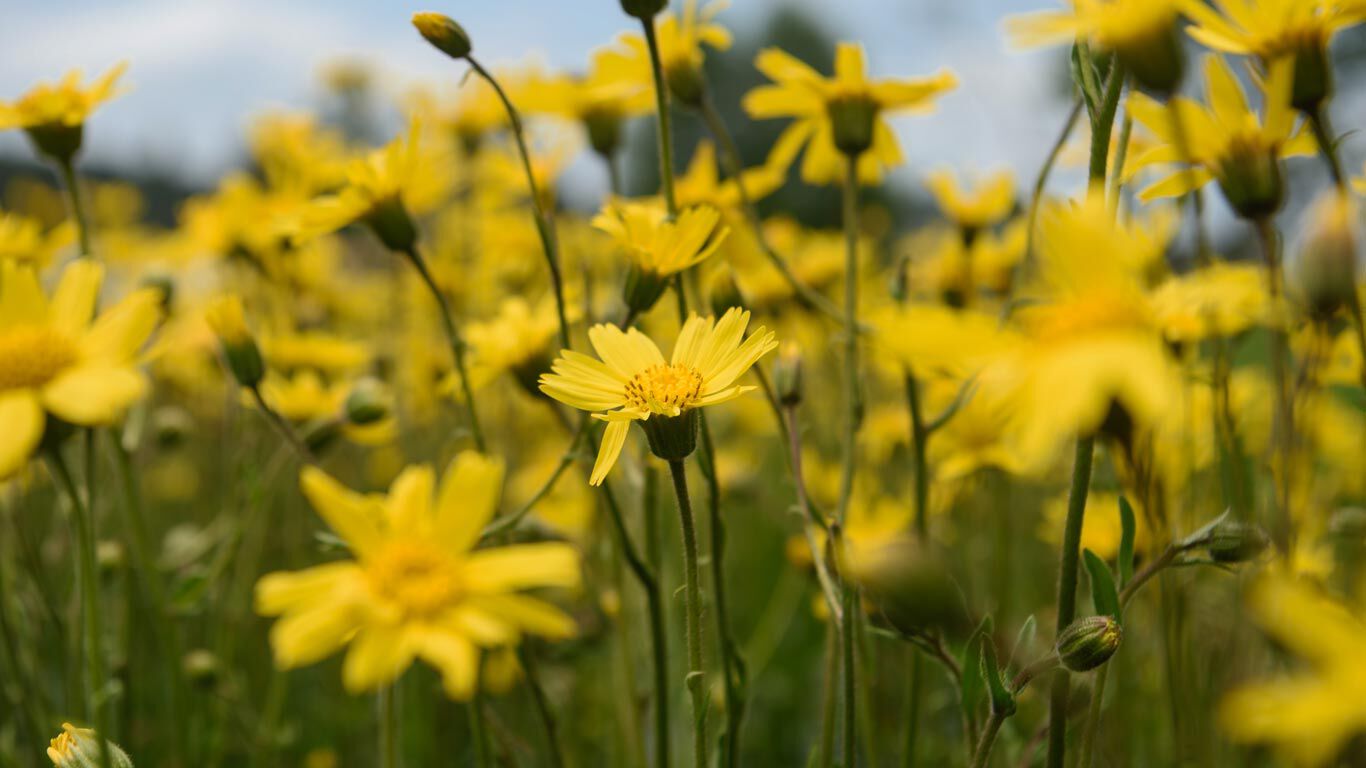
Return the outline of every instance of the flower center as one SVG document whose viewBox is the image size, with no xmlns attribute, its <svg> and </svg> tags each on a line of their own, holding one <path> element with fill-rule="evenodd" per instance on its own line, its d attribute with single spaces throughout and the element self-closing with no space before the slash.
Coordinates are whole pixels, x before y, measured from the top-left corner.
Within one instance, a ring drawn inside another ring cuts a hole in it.
<svg viewBox="0 0 1366 768">
<path fill-rule="evenodd" d="M 0 331 L 0 390 L 42 387 L 77 360 L 75 346 L 64 336 L 49 328 L 30 326 L 20 326 Z"/>
<path fill-rule="evenodd" d="M 625 393 L 628 406 L 634 409 L 669 416 L 676 416 L 700 398 L 704 382 L 701 373 L 694 368 L 676 364 L 655 364 L 637 374 L 627 383 Z"/>
<path fill-rule="evenodd" d="M 385 547 L 369 564 L 367 573 L 371 586 L 378 596 L 395 604 L 410 618 L 425 618 L 434 616 L 457 601 L 462 592 L 454 559 L 424 542 L 393 542 Z"/>
</svg>

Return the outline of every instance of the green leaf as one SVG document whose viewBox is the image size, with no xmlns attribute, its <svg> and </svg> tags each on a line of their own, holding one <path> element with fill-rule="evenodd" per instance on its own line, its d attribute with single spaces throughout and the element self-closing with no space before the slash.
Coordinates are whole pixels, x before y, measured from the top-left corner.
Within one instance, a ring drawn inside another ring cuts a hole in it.
<svg viewBox="0 0 1366 768">
<path fill-rule="evenodd" d="M 992 628 L 992 619 L 987 615 L 970 636 L 964 649 L 961 661 L 962 676 L 961 685 L 961 703 L 964 714 L 969 720 L 975 719 L 980 701 L 985 689 L 981 669 L 981 650 L 984 640 L 990 635 Z"/>
<path fill-rule="evenodd" d="M 1013 667 L 1017 660 L 1022 660 L 1024 655 L 1033 644 L 1037 634 L 1037 620 L 1032 613 L 1026 619 L 1019 630 L 1007 664 L 1007 668 Z"/>
<path fill-rule="evenodd" d="M 1014 714 L 1016 707 L 1014 698 L 1004 683 L 1001 672 L 998 666 L 994 644 L 989 637 L 983 637 L 981 641 L 981 673 L 987 683 L 993 713 L 1006 714 Z"/>
<path fill-rule="evenodd" d="M 1107 564 L 1091 550 L 1087 549 L 1083 553 L 1084 559 L 1091 578 L 1091 587 L 1096 613 L 1100 615 L 1107 615 L 1119 620 L 1120 616 L 1118 595 L 1112 574 Z"/>
<path fill-rule="evenodd" d="M 1119 548 L 1118 563 L 1121 585 L 1126 585 L 1133 578 L 1134 554 L 1134 546 L 1136 530 L 1136 522 L 1133 510 L 1126 498 L 1121 495 L 1118 502 L 1121 527 L 1121 539 Z"/>
</svg>

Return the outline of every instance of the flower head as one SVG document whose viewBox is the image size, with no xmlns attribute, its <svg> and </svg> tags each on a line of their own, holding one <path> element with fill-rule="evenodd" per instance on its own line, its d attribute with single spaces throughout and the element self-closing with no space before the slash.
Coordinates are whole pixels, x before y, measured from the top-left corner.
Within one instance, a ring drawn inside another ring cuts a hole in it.
<svg viewBox="0 0 1366 768">
<path fill-rule="evenodd" d="M 397 678 L 417 658 L 439 669 L 448 695 L 467 699 L 476 689 L 480 650 L 515 645 L 525 633 L 561 639 L 574 633 L 574 621 L 553 605 L 519 592 L 538 587 L 575 588 L 580 578 L 577 552 L 563 543 L 538 543 L 474 550 L 484 526 L 495 513 L 503 475 L 502 463 L 467 450 L 453 460 L 438 485 L 431 467 L 419 466 L 404 469 L 385 496 L 361 495 L 342 486 L 321 470 L 309 467 L 301 475 L 302 490 L 316 510 L 350 548 L 354 559 L 263 577 L 256 586 L 256 608 L 263 615 L 281 617 L 270 632 L 276 663 L 285 669 L 314 663 L 349 645 L 343 668 L 343 682 L 350 692 L 372 690 Z"/>
<path fill-rule="evenodd" d="M 700 8 L 698 0 L 684 0 L 679 14 L 667 14 L 656 22 L 656 34 L 661 64 L 670 92 L 683 103 L 695 106 L 700 103 L 705 83 L 702 71 L 706 48 L 719 51 L 727 50 L 733 41 L 729 30 L 715 21 L 715 17 L 729 5 L 728 0 L 715 0 Z M 620 48 L 607 50 L 599 60 L 606 78 L 635 83 L 649 91 L 653 91 L 653 68 L 648 46 L 642 35 L 627 34 L 618 37 Z"/>
<path fill-rule="evenodd" d="M 10 261 L 0 262 L 0 423 L 6 425 L 0 444 L 0 478 L 11 476 L 25 465 L 43 436 L 48 414 L 70 424 L 97 425 L 110 423 L 146 392 L 146 379 L 136 366 L 139 352 L 160 318 L 161 295 L 151 288 L 136 291 L 95 318 L 95 306 L 104 271 L 98 264 L 80 259 L 66 268 L 51 298 L 44 294 L 33 268 Z"/>
<path fill-rule="evenodd" d="M 1117 53 L 1140 82 L 1163 91 L 1169 91 L 1179 83 L 1183 67 L 1177 24 L 1181 14 L 1193 6 L 1203 6 L 1201 0 L 1064 0 L 1065 9 L 1042 11 L 1011 17 L 1006 22 L 1007 32 L 1015 45 L 1024 48 L 1071 43 L 1076 40 L 1086 41 L 1104 51 Z"/>
<path fill-rule="evenodd" d="M 74 241 L 74 228 L 63 224 L 45 231 L 39 220 L 18 213 L 0 212 L 0 261 L 9 260 L 24 262 L 41 267 L 46 265 L 58 250 Z"/>
<path fill-rule="evenodd" d="M 684 210 L 676 217 L 670 217 L 662 205 L 656 202 L 612 203 L 592 220 L 593 226 L 611 236 L 630 260 L 632 268 L 625 287 L 625 301 L 634 312 L 643 312 L 652 307 L 667 286 L 666 279 L 703 261 L 713 254 L 729 234 L 730 228 L 720 223 L 720 211 L 710 206 L 697 206 Z"/>
<path fill-rule="evenodd" d="M 764 49 L 756 59 L 756 65 L 774 84 L 759 86 L 745 95 L 744 108 L 754 118 L 797 118 L 784 132 L 773 149 L 773 162 L 785 168 L 805 146 L 801 178 L 812 184 L 835 184 L 843 178 L 844 160 L 840 153 L 857 155 L 859 181 L 866 184 L 878 183 L 884 170 L 900 165 L 903 160 L 899 144 L 884 116 L 891 112 L 927 113 L 933 110 L 935 97 L 957 86 L 957 78 L 947 70 L 930 77 L 902 80 L 873 81 L 868 78 L 863 50 L 858 44 L 840 43 L 836 49 L 835 76 L 827 78 L 796 58 L 776 48 Z"/>
<path fill-rule="evenodd" d="M 541 390 L 551 397 L 573 407 L 589 411 L 608 424 L 589 483 L 599 486 L 621 452 L 631 422 L 676 418 L 698 408 L 726 402 L 755 388 L 734 383 L 764 355 L 778 346 L 773 333 L 759 327 L 745 339 L 750 313 L 736 308 L 727 312 L 719 321 L 692 314 L 684 324 L 668 361 L 651 339 L 633 327 L 625 332 L 613 325 L 599 324 L 589 330 L 589 339 L 601 360 L 565 349 L 548 374 L 541 376 Z"/>
<path fill-rule="evenodd" d="M 18 99 L 11 102 L 0 102 L 0 130 L 24 129 L 41 151 L 60 160 L 69 160 L 80 147 L 82 127 L 97 106 L 118 94 L 117 82 L 128 66 L 125 62 L 116 65 L 86 87 L 81 86 L 81 74 L 79 70 L 69 71 L 58 84 L 42 83 L 34 87 Z"/>
<path fill-rule="evenodd" d="M 46 754 L 57 768 L 83 768 L 101 765 L 102 753 L 100 743 L 101 737 L 92 729 L 78 728 L 69 723 L 62 723 L 63 732 L 51 740 Z M 128 755 L 116 745 L 106 740 L 110 759 L 110 768 L 132 768 L 133 764 Z"/>
<path fill-rule="evenodd" d="M 961 186 L 951 171 L 944 169 L 928 174 L 926 184 L 945 216 L 962 228 L 974 230 L 993 225 L 1009 215 L 1015 203 L 1014 176 L 1008 171 L 1002 171 L 976 181 L 971 188 Z"/>
</svg>

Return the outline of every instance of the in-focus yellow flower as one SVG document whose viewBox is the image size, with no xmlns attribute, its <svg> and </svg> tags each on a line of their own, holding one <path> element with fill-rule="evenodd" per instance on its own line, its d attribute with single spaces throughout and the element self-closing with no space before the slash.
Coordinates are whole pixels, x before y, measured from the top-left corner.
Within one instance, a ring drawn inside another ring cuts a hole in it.
<svg viewBox="0 0 1366 768">
<path fill-rule="evenodd" d="M 660 202 L 612 202 L 592 220 L 593 226 L 611 236 L 628 257 L 632 268 L 624 289 L 625 302 L 635 312 L 644 312 L 653 306 L 667 286 L 667 279 L 703 261 L 713 254 L 730 233 L 730 228 L 720 223 L 720 211 L 710 206 L 696 206 L 683 211 L 675 217 L 670 217 Z"/>
<path fill-rule="evenodd" d="M 598 486 L 619 457 L 632 421 L 676 418 L 692 410 L 732 400 L 755 387 L 734 384 L 764 355 L 778 346 L 773 333 L 761 327 L 745 338 L 750 313 L 733 307 L 718 321 L 692 314 L 683 325 L 668 362 L 651 339 L 633 327 L 625 332 L 613 325 L 599 324 L 589 330 L 589 339 L 601 360 L 566 349 L 552 367 L 552 372 L 541 377 L 541 389 L 552 398 L 578 409 L 589 411 L 608 424 L 589 481 Z"/>
<path fill-rule="evenodd" d="M 1343 605 L 1313 586 L 1285 575 L 1268 575 L 1251 591 L 1248 605 L 1261 628 L 1282 648 L 1305 663 L 1303 667 L 1276 681 L 1247 684 L 1224 698 L 1219 719 L 1224 731 L 1235 741 L 1276 744 L 1297 765 L 1311 766 L 1330 765 L 1347 739 L 1366 730 L 1366 702 L 1360 694 L 1366 684 L 1366 659 L 1361 652 L 1366 646 L 1366 624 Z"/>
<path fill-rule="evenodd" d="M 6 425 L 0 437 L 0 478 L 6 478 L 23 468 L 41 441 L 49 415 L 67 423 L 88 426 L 110 423 L 146 392 L 147 381 L 136 365 L 138 354 L 160 318 L 161 294 L 150 288 L 136 291 L 94 319 L 95 307 L 104 272 L 99 264 L 81 259 L 67 266 L 51 298 L 45 295 L 32 268 L 9 261 L 0 262 L 0 424 Z"/>
<path fill-rule="evenodd" d="M 18 213 L 0 212 L 0 261 L 9 260 L 28 263 L 40 267 L 49 263 L 56 252 L 74 241 L 75 232 L 73 227 L 65 223 L 46 231 L 39 220 Z"/>
<path fill-rule="evenodd" d="M 408 467 L 394 482 L 387 496 L 363 495 L 347 489 L 319 469 L 308 467 L 301 474 L 302 489 L 315 509 L 350 548 L 355 559 L 321 565 L 301 571 L 263 576 L 255 588 L 258 613 L 280 617 L 270 632 L 276 664 L 287 669 L 313 663 L 350 644 L 342 669 L 344 686 L 351 692 L 372 690 L 396 679 L 417 658 L 440 670 L 446 692 L 454 698 L 469 698 L 478 684 L 479 650 L 517 644 L 524 632 L 558 639 L 572 635 L 576 628 L 570 616 L 545 601 L 518 593 L 540 587 L 576 588 L 580 580 L 577 551 L 564 543 L 535 543 L 473 551 L 483 527 L 495 513 L 503 475 L 502 462 L 467 450 L 453 459 L 438 487 L 434 472 L 427 466 Z"/>
<path fill-rule="evenodd" d="M 1010 214 L 1015 204 L 1015 181 L 1011 171 L 1001 171 L 976 181 L 971 188 L 961 187 L 951 170 L 942 169 L 931 173 L 926 178 L 926 185 L 934 197 L 940 209 L 946 217 L 963 229 L 973 231 L 995 224 Z"/>
<path fill-rule="evenodd" d="M 1134 169 L 1157 165 L 1182 165 L 1187 158 L 1193 167 L 1175 167 L 1166 176 L 1140 192 L 1142 201 L 1168 197 L 1179 197 L 1215 179 L 1231 204 L 1239 214 L 1258 215 L 1278 208 L 1285 192 L 1280 166 L 1281 158 L 1314 154 L 1318 147 L 1311 134 L 1296 126 L 1296 115 L 1289 105 L 1292 71 L 1291 61 L 1277 61 L 1264 81 L 1264 117 L 1260 118 L 1250 107 L 1231 69 L 1220 55 L 1206 56 L 1204 68 L 1208 106 L 1182 97 L 1173 98 L 1168 106 L 1138 92 L 1128 98 L 1128 108 L 1135 119 L 1159 141 L 1135 160 Z M 1188 141 L 1185 148 L 1176 133 L 1168 108 L 1179 110 Z"/>
<path fill-rule="evenodd" d="M 51 740 L 46 754 L 57 768 L 83 768 L 101 765 L 102 753 L 100 743 L 101 737 L 92 729 L 78 728 L 70 723 L 62 723 L 63 732 Z M 106 740 L 110 761 L 110 768 L 132 768 L 132 761 L 126 753 L 116 745 Z"/>
<path fill-rule="evenodd" d="M 756 65 L 774 84 L 759 86 L 745 95 L 743 107 L 754 118 L 796 117 L 774 146 L 770 163 L 786 168 L 804 146 L 806 150 L 801 169 L 802 178 L 812 184 L 842 183 L 846 163 L 841 151 L 858 154 L 858 179 L 863 184 L 878 184 L 884 171 L 903 163 L 900 145 L 884 115 L 895 111 L 922 115 L 933 111 L 935 97 L 957 86 L 957 78 L 947 70 L 930 77 L 902 80 L 871 81 L 867 75 L 863 49 L 855 43 L 839 43 L 836 52 L 834 77 L 827 78 L 796 58 L 776 48 L 765 49 L 757 56 Z"/>
<path fill-rule="evenodd" d="M 68 160 L 80 148 L 82 127 L 97 106 L 118 94 L 117 82 L 127 68 L 125 61 L 116 65 L 86 87 L 81 86 L 81 74 L 79 70 L 69 71 L 58 84 L 42 83 L 34 87 L 18 99 L 11 102 L 0 102 L 0 130 L 24 129 L 40 150 L 61 160 Z"/>
</svg>

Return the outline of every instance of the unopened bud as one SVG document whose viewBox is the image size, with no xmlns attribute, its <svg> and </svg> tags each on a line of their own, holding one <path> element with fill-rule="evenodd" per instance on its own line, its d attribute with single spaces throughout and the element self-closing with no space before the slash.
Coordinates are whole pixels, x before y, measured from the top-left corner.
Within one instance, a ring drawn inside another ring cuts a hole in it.
<svg viewBox="0 0 1366 768">
<path fill-rule="evenodd" d="M 847 156 L 856 158 L 871 147 L 873 143 L 878 106 L 871 98 L 860 95 L 851 95 L 834 99 L 828 103 L 827 108 L 832 125 L 834 142 L 837 148 Z"/>
<path fill-rule="evenodd" d="M 101 738 L 91 729 L 77 728 L 69 723 L 62 723 L 63 732 L 51 740 L 46 754 L 57 768 L 92 768 L 103 765 L 102 759 Z M 104 739 L 109 755 L 109 768 L 133 768 L 133 763 L 127 754 L 115 744 Z"/>
<path fill-rule="evenodd" d="M 1308 115 L 1315 115 L 1331 94 L 1333 86 L 1332 71 L 1326 41 L 1311 33 L 1298 42 L 1294 50 L 1294 73 L 1291 100 L 1292 106 Z"/>
<path fill-rule="evenodd" d="M 153 411 L 151 418 L 152 435 L 158 448 L 167 449 L 174 448 L 183 444 L 194 429 L 193 417 L 183 408 L 176 406 L 162 406 Z"/>
<path fill-rule="evenodd" d="M 1269 543 L 1269 537 L 1262 528 L 1252 523 L 1235 520 L 1225 520 L 1214 527 L 1209 534 L 1207 549 L 1211 559 L 1220 563 L 1233 563 L 1244 562 L 1255 558 L 1265 550 Z"/>
<path fill-rule="evenodd" d="M 457 59 L 468 57 L 472 50 L 472 44 L 468 35 L 460 25 L 446 15 L 434 12 L 419 12 L 412 15 L 411 22 L 424 38 L 436 48 L 451 57 Z"/>
<path fill-rule="evenodd" d="M 785 406 L 794 407 L 800 404 L 803 398 L 803 364 L 800 349 L 795 343 L 790 341 L 783 344 L 774 367 L 774 387 L 779 401 Z"/>
<path fill-rule="evenodd" d="M 706 80 L 698 62 L 688 58 L 682 58 L 666 65 L 665 74 L 670 91 L 680 104 L 697 109 L 701 106 L 704 98 Z"/>
<path fill-rule="evenodd" d="M 1077 620 L 1065 629 L 1057 638 L 1056 649 L 1060 662 L 1068 669 L 1074 672 L 1086 672 L 1102 665 L 1117 651 L 1122 639 L 1122 630 L 1119 623 L 1111 616 L 1092 616 Z"/>
<path fill-rule="evenodd" d="M 126 555 L 123 545 L 117 541 L 111 540 L 101 540 L 96 547 L 96 561 L 99 571 L 103 574 L 109 574 L 122 568 L 126 562 Z"/>
<path fill-rule="evenodd" d="M 182 668 L 188 681 L 192 684 L 202 689 L 209 689 L 214 687 L 220 675 L 221 667 L 218 657 L 210 651 L 205 649 L 195 649 L 185 654 L 182 660 Z"/>
<path fill-rule="evenodd" d="M 643 20 L 651 19 L 667 7 L 668 0 L 621 0 L 621 7 L 627 15 Z"/>
<path fill-rule="evenodd" d="M 1329 317 L 1340 308 L 1354 304 L 1358 270 L 1358 242 L 1355 206 L 1347 195 L 1334 191 L 1326 193 L 1315 201 L 1308 212 L 1302 242 L 1293 265 L 1292 277 L 1310 312 L 1317 317 Z"/>
<path fill-rule="evenodd" d="M 226 295 L 212 302 L 206 310 L 205 319 L 218 338 L 229 370 L 241 386 L 252 387 L 258 386 L 264 376 L 265 366 L 261 353 L 245 322 L 245 313 L 240 297 L 233 295 Z"/>
<path fill-rule="evenodd" d="M 711 310 L 716 317 L 722 317 L 730 308 L 745 308 L 746 304 L 742 291 L 736 280 L 734 270 L 728 265 L 724 265 L 713 271 L 708 281 L 707 290 Z"/>
<path fill-rule="evenodd" d="M 392 400 L 386 387 L 376 379 L 367 377 L 359 380 L 353 385 L 344 403 L 344 416 L 350 424 L 361 426 L 376 423 L 388 417 L 392 411 Z"/>
<path fill-rule="evenodd" d="M 614 155 L 620 144 L 622 129 L 623 117 L 619 109 L 591 108 L 583 115 L 583 123 L 593 150 L 603 157 L 608 158 Z"/>
</svg>

